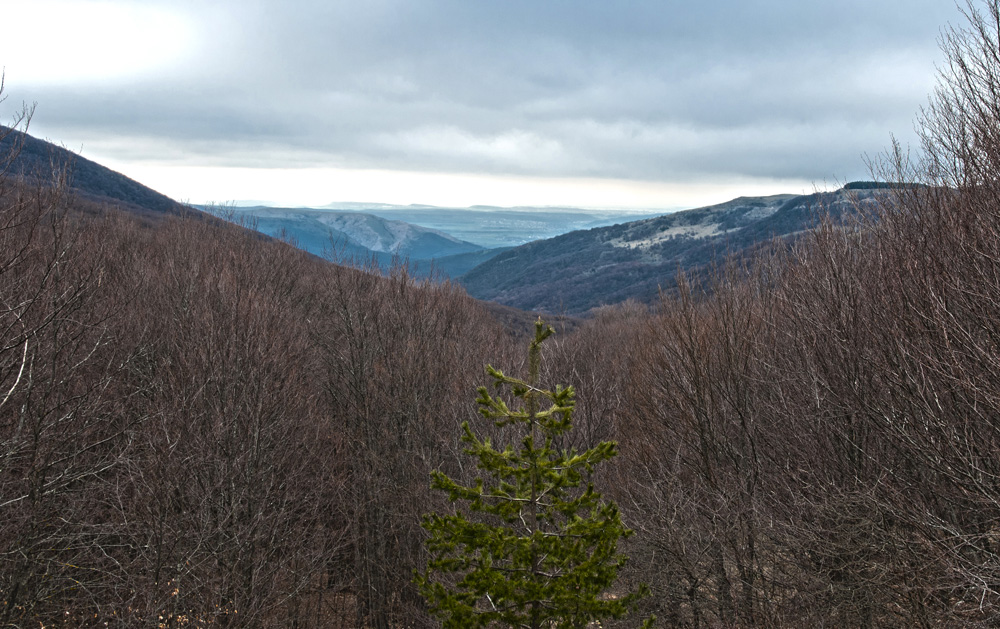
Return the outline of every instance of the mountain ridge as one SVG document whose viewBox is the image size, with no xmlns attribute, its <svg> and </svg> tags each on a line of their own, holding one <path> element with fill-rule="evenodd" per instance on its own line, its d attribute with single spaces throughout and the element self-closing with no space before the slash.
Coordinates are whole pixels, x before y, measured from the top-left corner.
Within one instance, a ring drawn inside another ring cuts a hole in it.
<svg viewBox="0 0 1000 629">
<path fill-rule="evenodd" d="M 85 200 L 97 203 L 109 203 L 125 207 L 134 213 L 142 214 L 148 218 L 161 218 L 166 215 L 180 215 L 195 212 L 193 208 L 182 204 L 126 176 L 54 143 L 36 138 L 23 131 L 0 125 L 0 155 L 16 155 L 9 163 L 9 174 L 49 183 L 55 174 L 62 172 L 66 174 L 68 188 Z"/>
<path fill-rule="evenodd" d="M 473 297 L 524 310 L 580 315 L 598 307 L 634 299 L 648 304 L 655 301 L 661 289 L 673 286 L 677 272 L 696 270 L 721 260 L 729 253 L 744 255 L 773 238 L 790 239 L 815 225 L 820 207 L 837 221 L 892 186 L 855 181 L 840 190 L 803 195 L 742 196 L 720 204 L 570 232 L 516 246 L 486 247 L 441 230 L 355 210 L 256 208 L 229 208 L 230 213 L 244 216 L 244 225 L 270 237 L 282 237 L 317 255 L 331 250 L 334 261 L 357 264 L 375 262 L 384 267 L 397 262 L 410 262 L 416 275 L 435 275 L 454 278 Z M 169 215 L 187 215 L 203 220 L 218 220 L 212 215 L 179 203 L 131 179 L 68 150 L 20 131 L 0 127 L 0 151 L 19 151 L 9 165 L 9 174 L 39 181 L 49 181 L 54 173 L 65 172 L 68 188 L 98 212 L 102 204 L 116 205 L 155 222 Z M 483 206 L 469 211 L 496 219 L 493 231 L 503 233 L 512 217 L 539 222 L 539 229 L 546 228 L 545 220 L 523 208 L 494 208 Z M 382 204 L 385 213 L 436 212 L 470 217 L 456 209 Z M 294 225 L 283 221 L 290 212 L 310 225 Z M 619 215 L 613 211 L 599 220 L 615 220 Z M 552 215 L 572 210 L 548 208 Z"/>
<path fill-rule="evenodd" d="M 719 204 L 611 226 L 578 231 L 516 247 L 481 264 L 457 279 L 472 296 L 527 310 L 581 314 L 598 307 L 633 299 L 646 303 L 655 303 L 661 289 L 672 286 L 679 271 L 693 271 L 720 261 L 730 254 L 742 255 L 775 238 L 790 238 L 815 226 L 821 211 L 837 221 L 855 213 L 859 206 L 870 203 L 886 189 L 843 189 L 806 195 L 781 194 L 764 197 L 741 197 Z"/>
<path fill-rule="evenodd" d="M 451 258 L 465 254 L 478 254 L 486 251 L 485 247 L 459 239 L 443 231 L 358 211 L 341 211 L 301 208 L 250 207 L 246 208 L 226 208 L 214 212 L 224 218 L 244 225 L 270 236 L 285 239 L 300 248 L 319 256 L 329 256 L 336 260 L 351 260 L 364 263 L 372 261 L 385 268 L 397 261 L 424 262 L 439 258 Z M 456 269 L 463 273 L 477 262 L 471 262 Z"/>
</svg>

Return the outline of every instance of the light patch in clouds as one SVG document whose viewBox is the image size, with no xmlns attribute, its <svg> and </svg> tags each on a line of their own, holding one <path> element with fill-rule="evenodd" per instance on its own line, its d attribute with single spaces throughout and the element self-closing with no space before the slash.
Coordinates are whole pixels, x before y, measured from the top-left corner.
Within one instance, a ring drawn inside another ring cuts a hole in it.
<svg viewBox="0 0 1000 629">
<path fill-rule="evenodd" d="M 398 151 L 417 159 L 432 159 L 445 157 L 450 161 L 456 158 L 489 170 L 499 169 L 516 170 L 527 168 L 554 169 L 566 161 L 558 141 L 527 131 L 515 129 L 492 135 L 476 134 L 451 126 L 426 126 L 391 134 L 378 134 L 372 140 L 373 145 L 387 151 Z"/>
<path fill-rule="evenodd" d="M 138 3 L 124 4 L 117 2 L 77 0 L 26 0 L 6 4 L 2 10 L 3 33 L 0 37 L 0 63 L 4 68 L 8 83 L 23 87 L 48 84 L 85 85 L 95 82 L 115 82 L 131 79 L 176 65 L 194 53 L 195 23 L 177 11 Z"/>
</svg>

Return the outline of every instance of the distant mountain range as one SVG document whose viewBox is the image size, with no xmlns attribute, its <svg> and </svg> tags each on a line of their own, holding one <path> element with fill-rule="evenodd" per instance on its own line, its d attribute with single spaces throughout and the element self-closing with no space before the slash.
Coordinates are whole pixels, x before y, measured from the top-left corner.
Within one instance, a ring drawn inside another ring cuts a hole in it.
<svg viewBox="0 0 1000 629">
<path fill-rule="evenodd" d="M 539 206 L 497 207 L 493 206 L 443 207 L 424 205 L 396 205 L 380 203 L 345 202 L 331 203 L 321 207 L 295 208 L 276 208 L 261 203 L 238 201 L 230 209 L 241 212 L 250 211 L 272 210 L 274 219 L 280 217 L 281 212 L 288 213 L 308 211 L 359 212 L 390 220 L 402 221 L 447 234 L 457 239 L 473 243 L 487 249 L 516 246 L 536 240 L 553 237 L 571 231 L 616 224 L 665 214 L 664 210 L 587 209 L 566 207 Z"/>
<path fill-rule="evenodd" d="M 361 211 L 391 220 L 399 220 L 444 232 L 458 239 L 474 243 L 488 249 L 517 246 L 533 241 L 552 237 L 571 231 L 615 224 L 661 215 L 664 211 L 634 210 L 602 210 L 560 207 L 508 207 L 476 206 L 460 208 L 411 205 L 407 206 L 388 206 L 384 204 L 369 204 L 352 203 L 331 205 L 344 206 L 337 209 Z"/>
<path fill-rule="evenodd" d="M 339 261 L 362 263 L 373 261 L 385 268 L 395 260 L 405 261 L 429 271 L 431 260 L 449 258 L 465 254 L 478 254 L 471 261 L 451 270 L 460 274 L 484 260 L 486 247 L 460 240 L 446 233 L 397 220 L 388 220 L 371 214 L 353 211 L 339 211 L 261 207 L 236 207 L 215 212 L 226 219 L 236 221 L 270 236 L 284 239 L 307 251 Z"/>
<path fill-rule="evenodd" d="M 761 243 L 777 237 L 789 238 L 814 227 L 821 211 L 836 219 L 855 213 L 858 203 L 870 203 L 874 195 L 881 193 L 877 186 L 854 184 L 837 191 L 807 195 L 779 195 L 764 197 L 742 197 L 725 203 L 617 225 L 573 232 L 523 245 L 496 256 L 457 279 L 472 296 L 527 310 L 579 314 L 601 305 L 617 303 L 632 298 L 648 303 L 656 301 L 660 288 L 670 288 L 679 270 L 691 271 L 721 260 L 727 255 L 745 253 Z"/>
<path fill-rule="evenodd" d="M 385 268 L 395 260 L 405 261 L 415 274 L 457 277 L 516 245 L 578 229 L 611 224 L 652 215 L 649 211 L 588 210 L 572 208 L 504 208 L 481 206 L 466 208 L 445 208 L 430 206 L 353 203 L 333 203 L 324 208 L 281 208 L 238 205 L 219 209 L 201 207 L 229 220 L 235 220 L 270 236 L 283 238 L 316 255 L 332 255 L 335 260 L 360 262 L 373 261 Z"/>
<path fill-rule="evenodd" d="M 677 272 L 702 269 L 730 254 L 744 255 L 773 238 L 791 239 L 815 226 L 821 210 L 836 220 L 854 214 L 858 206 L 884 192 L 885 184 L 856 182 L 834 192 L 735 199 L 723 204 L 626 222 L 636 214 L 553 208 L 442 208 L 360 203 L 331 204 L 331 209 L 229 208 L 227 217 L 270 236 L 285 238 L 318 255 L 331 249 L 340 261 L 373 261 L 386 266 L 396 257 L 407 261 L 417 275 L 434 271 L 457 280 L 473 297 L 524 310 L 577 315 L 602 305 L 635 299 L 652 304 L 661 289 L 673 286 Z M 104 205 L 114 205 L 155 222 L 169 215 L 186 215 L 203 221 L 216 218 L 179 203 L 127 177 L 51 143 L 12 130 L 0 144 L 0 157 L 17 146 L 20 154 L 9 166 L 11 173 L 48 182 L 54 170 L 68 172 L 69 187 L 96 212 Z M 487 246 L 434 226 L 441 225 L 495 244 L 511 234 L 523 235 L 604 223 L 604 226 L 581 229 L 515 246 Z M 403 217 L 424 223 L 423 227 L 404 221 Z"/>
</svg>

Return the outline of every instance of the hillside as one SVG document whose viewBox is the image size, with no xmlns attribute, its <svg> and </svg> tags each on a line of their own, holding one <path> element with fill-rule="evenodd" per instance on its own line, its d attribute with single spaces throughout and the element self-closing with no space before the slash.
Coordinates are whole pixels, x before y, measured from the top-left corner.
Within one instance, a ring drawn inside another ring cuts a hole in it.
<svg viewBox="0 0 1000 629">
<path fill-rule="evenodd" d="M 299 209 L 259 208 L 237 208 L 224 217 L 251 227 L 268 236 L 290 238 L 301 248 L 316 255 L 323 255 L 332 245 L 336 256 L 345 261 L 367 262 L 373 259 L 386 268 L 396 256 L 413 261 L 416 273 L 427 273 L 431 268 L 450 276 L 460 275 L 493 255 L 491 251 L 478 245 L 460 240 L 438 230 L 424 228 L 401 221 L 382 218 L 370 214 Z M 48 183 L 57 172 L 65 172 L 69 189 L 78 199 L 98 206 L 112 205 L 148 220 L 157 221 L 168 215 L 184 215 L 213 220 L 197 209 L 180 203 L 124 175 L 50 142 L 41 140 L 19 130 L 0 126 L 0 155 L 17 154 L 8 167 L 9 175 Z"/>
<path fill-rule="evenodd" d="M 343 262 L 365 264 L 374 260 L 386 270 L 396 258 L 409 261 L 409 272 L 416 276 L 457 277 L 510 247 L 491 249 L 455 238 L 441 231 L 355 211 L 293 210 L 261 207 L 233 209 L 229 212 L 209 211 L 180 203 L 122 174 L 50 142 L 36 138 L 21 130 L 0 126 L 0 181 L 24 178 L 47 187 L 58 173 L 65 172 L 67 187 L 74 197 L 67 201 L 78 212 L 92 214 L 114 207 L 140 219 L 144 225 L 160 225 L 166 217 L 182 217 L 217 225 L 222 224 L 217 215 L 256 231 L 258 240 L 269 241 L 272 237 L 292 240 L 300 249 L 321 256 L 334 244 L 335 256 Z M 533 320 L 534 314 L 504 308 L 500 321 L 524 323 Z"/>
<path fill-rule="evenodd" d="M 501 254 L 473 269 L 458 280 L 472 296 L 524 309 L 554 312 L 581 313 L 602 305 L 622 302 L 631 298 L 649 303 L 656 299 L 660 288 L 668 288 L 679 270 L 694 270 L 717 261 L 730 254 L 739 254 L 775 237 L 790 237 L 814 226 L 821 212 L 826 212 L 836 220 L 855 212 L 855 202 L 868 203 L 879 190 L 843 190 L 807 195 L 777 195 L 766 197 L 741 197 L 725 203 L 617 225 L 573 232 L 549 239 L 529 243 Z"/>
<path fill-rule="evenodd" d="M 229 208 L 217 213 L 222 217 L 245 225 L 270 236 L 288 239 L 301 249 L 320 256 L 331 253 L 338 259 L 361 261 L 375 260 L 382 266 L 389 266 L 395 258 L 415 262 L 468 254 L 480 254 L 486 251 L 484 247 L 458 239 L 441 231 L 422 227 L 398 220 L 390 220 L 366 213 L 295 208 L 250 207 L 246 208 Z M 467 271 L 484 258 L 479 257 L 457 267 L 459 273 Z"/>
<path fill-rule="evenodd" d="M 509 246 L 490 249 L 484 249 L 468 253 L 462 253 L 425 260 L 410 260 L 409 268 L 411 272 L 421 277 L 433 276 L 437 277 L 456 278 L 500 254 L 511 249 Z"/>
<path fill-rule="evenodd" d="M 535 206 L 503 207 L 477 205 L 469 207 L 391 206 L 385 204 L 340 203 L 328 205 L 325 209 L 344 211 L 359 211 L 392 220 L 397 220 L 437 230 L 488 249 L 513 247 L 537 240 L 551 238 L 571 231 L 607 226 L 619 223 L 649 218 L 664 213 L 643 210 L 588 209 L 567 207 Z"/>
<path fill-rule="evenodd" d="M 0 126 L 0 155 L 6 156 L 13 150 L 17 150 L 17 157 L 10 164 L 9 174 L 31 178 L 46 182 L 50 180 L 55 172 L 65 169 L 70 189 L 81 198 L 91 202 L 113 204 L 148 218 L 170 214 L 193 213 L 192 209 L 119 173 L 52 143 L 35 138 L 21 131 Z"/>
<path fill-rule="evenodd" d="M 338 259 L 373 261 L 387 268 L 397 256 L 408 261 L 412 272 L 425 277 L 431 272 L 440 277 L 455 278 L 514 246 L 578 230 L 604 226 L 654 216 L 647 211 L 607 210 L 549 207 L 502 207 L 478 206 L 459 208 L 424 206 L 397 206 L 375 203 L 332 203 L 322 208 L 280 208 L 258 205 L 217 208 L 205 207 L 223 217 L 245 224 L 271 236 L 288 239 L 299 247 L 316 255 L 325 255 L 332 249 Z"/>
<path fill-rule="evenodd" d="M 283 629 L 560 626 L 632 629 L 651 617 L 668 629 L 954 629 L 1000 627 L 1000 113 L 1000 0 L 969 3 L 969 31 L 942 30 L 947 60 L 931 102 L 917 122 L 921 154 L 894 151 L 873 166 L 877 176 L 896 183 L 856 182 L 834 192 L 747 198 L 658 218 L 575 232 L 502 252 L 467 275 L 497 299 L 588 313 L 587 318 L 544 316 L 557 330 L 549 340 L 523 338 L 537 318 L 511 306 L 475 300 L 454 283 L 415 279 L 405 268 L 382 274 L 334 264 L 255 231 L 163 201 L 149 189 L 39 143 L 0 167 L 0 627 Z M 647 301 L 682 268 L 699 277 L 727 251 L 759 264 L 663 294 L 655 309 L 633 300 L 588 310 L 592 305 L 637 296 Z M 414 232 L 360 219 L 358 246 L 391 248 Z M 73 160 L 71 192 L 47 160 Z M 621 615 L 586 618 L 598 603 Z M 633 535 L 609 540 L 626 523 Z M 556 608 L 565 618 L 539 620 Z"/>
</svg>

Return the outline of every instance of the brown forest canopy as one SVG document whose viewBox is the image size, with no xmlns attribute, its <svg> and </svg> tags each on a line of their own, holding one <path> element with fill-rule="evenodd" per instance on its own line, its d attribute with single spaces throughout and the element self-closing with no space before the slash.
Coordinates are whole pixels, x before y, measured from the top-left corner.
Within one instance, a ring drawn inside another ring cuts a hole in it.
<svg viewBox="0 0 1000 629">
<path fill-rule="evenodd" d="M 521 345 L 479 304 L 454 287 L 333 266 L 233 226 L 173 217 L 152 227 L 126 213 L 92 207 L 62 186 L 22 180 L 8 171 L 0 185 L 0 626 L 434 627 L 410 580 L 424 560 L 420 514 L 447 508 L 429 489 L 430 469 L 468 482 L 476 471 L 461 467 L 458 425 L 475 420 L 474 391 L 487 361 L 511 374 L 523 373 Z M 565 447 L 617 439 L 622 454 L 594 479 L 636 534 L 627 541 L 623 591 L 641 580 L 653 589 L 638 611 L 669 627 L 984 627 L 1000 621 L 1000 146 L 998 5 L 971 5 L 967 29 L 947 31 L 941 87 L 922 118 L 926 160 L 910 162 L 897 150 L 874 173 L 882 181 L 899 182 L 874 220 L 846 227 L 825 224 L 789 249 L 725 268 L 708 281 L 686 281 L 652 313 L 632 302 L 601 309 L 578 329 L 555 336 L 544 357 L 543 382 L 572 384 L 578 391 L 576 426 Z"/>
</svg>

